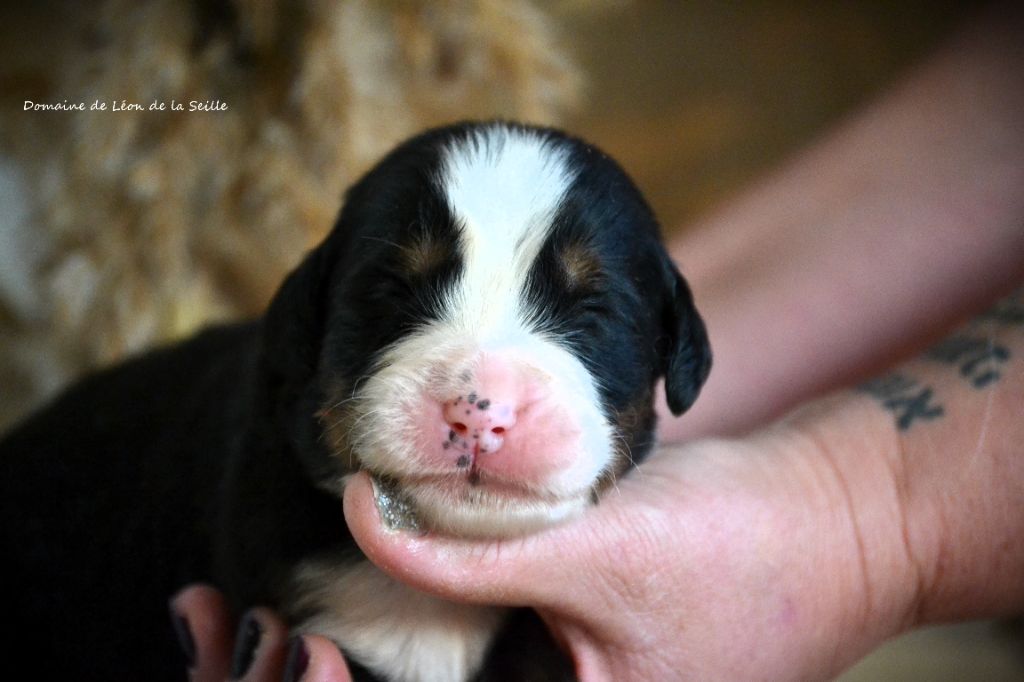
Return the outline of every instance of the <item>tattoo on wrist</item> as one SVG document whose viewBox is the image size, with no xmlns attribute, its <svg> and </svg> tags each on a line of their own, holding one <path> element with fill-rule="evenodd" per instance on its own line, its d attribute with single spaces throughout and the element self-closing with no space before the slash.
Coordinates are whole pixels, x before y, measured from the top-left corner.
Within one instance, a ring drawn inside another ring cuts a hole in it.
<svg viewBox="0 0 1024 682">
<path fill-rule="evenodd" d="M 958 367 L 960 375 L 969 381 L 972 386 L 979 389 L 986 387 L 1002 378 L 998 367 L 1010 360 L 1010 350 L 1004 346 L 996 343 L 991 339 L 981 338 L 956 333 L 927 350 L 924 355 L 926 359 Z"/>
<path fill-rule="evenodd" d="M 902 373 L 894 373 L 863 383 L 857 389 L 879 400 L 884 407 L 895 415 L 897 428 L 902 431 L 909 429 L 916 421 L 930 421 L 941 417 L 945 412 L 943 406 L 934 402 L 934 390 L 930 387 L 924 386 L 918 381 Z"/>
<path fill-rule="evenodd" d="M 954 334 L 926 350 L 921 359 L 956 367 L 960 376 L 976 389 L 985 389 L 997 383 L 1003 376 L 1002 370 L 1012 357 L 1010 349 L 979 328 L 985 326 L 990 330 L 993 323 L 998 327 L 1024 327 L 1024 288 L 1002 300 L 971 323 L 965 331 Z M 945 407 L 937 399 L 934 388 L 902 372 L 895 372 L 863 383 L 856 389 L 878 400 L 882 406 L 894 414 L 898 430 L 905 431 L 916 423 L 940 419 L 945 413 Z"/>
<path fill-rule="evenodd" d="M 1018 327 L 1024 326 L 1024 287 L 996 303 L 993 307 L 981 315 L 979 320 L 999 323 L 1003 325 Z"/>
</svg>

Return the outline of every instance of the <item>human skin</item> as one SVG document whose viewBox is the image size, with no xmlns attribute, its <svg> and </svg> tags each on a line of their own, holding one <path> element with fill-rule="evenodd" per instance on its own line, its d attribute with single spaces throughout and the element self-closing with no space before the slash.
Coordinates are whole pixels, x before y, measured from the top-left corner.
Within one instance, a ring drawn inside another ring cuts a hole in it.
<svg viewBox="0 0 1024 682">
<path fill-rule="evenodd" d="M 483 544 L 384 533 L 378 526 L 367 479 L 356 478 L 346 493 L 346 517 L 370 558 L 400 579 L 450 598 L 536 606 L 575 655 L 587 677 L 714 677 L 713 663 L 724 678 L 812 679 L 830 676 L 893 634 L 919 624 L 1021 611 L 1021 529 L 1020 423 L 1020 331 L 1011 326 L 984 332 L 1011 354 L 996 385 L 975 390 L 954 366 L 933 359 L 913 361 L 900 370 L 918 382 L 902 398 L 905 403 L 929 387 L 945 410 L 940 419 L 914 418 L 903 432 L 883 400 L 858 391 L 813 403 L 768 429 L 739 440 L 706 441 L 663 447 L 580 521 L 518 542 Z M 1020 282 L 1024 266 L 1024 69 L 1021 11 L 1008 3 L 990 10 L 885 96 L 749 192 L 686 233 L 673 247 L 706 318 L 716 356 L 715 369 L 695 409 L 677 421 L 665 416 L 660 433 L 665 442 L 743 433 L 825 390 L 864 378 L 919 350 Z M 176 597 L 175 608 L 189 618 L 198 651 L 194 680 L 225 680 L 232 639 L 231 618 L 214 592 L 192 587 Z M 306 637 L 314 679 L 340 679 L 340 658 L 324 639 Z M 280 665 L 258 668 L 263 655 L 279 661 L 286 640 L 271 620 L 248 679 L 277 679 Z"/>
<path fill-rule="evenodd" d="M 299 638 L 289 639 L 287 627 L 276 614 L 267 609 L 257 608 L 250 613 L 257 621 L 262 632 L 248 669 L 242 676 L 231 677 L 236 622 L 222 594 L 209 586 L 195 585 L 183 590 L 172 599 L 170 606 L 172 612 L 187 619 L 186 626 L 189 631 L 192 664 L 187 666 L 191 682 L 222 682 L 229 679 L 237 679 L 243 682 L 280 681 L 293 647 L 302 647 L 309 658 L 302 682 L 349 682 L 351 678 L 337 646 L 323 637 L 309 635 Z M 297 676 L 289 678 L 293 682 L 301 678 Z"/>
<path fill-rule="evenodd" d="M 761 182 L 687 230 L 670 248 L 687 277 L 706 322 L 715 356 L 715 366 L 698 402 L 690 412 L 675 420 L 662 404 L 662 441 L 740 433 L 766 422 L 807 399 L 867 377 L 905 358 L 1011 290 L 1024 267 L 1024 82 L 1024 4 L 1006 3 L 988 8 L 929 59 L 903 77 L 887 93 Z"/>
</svg>

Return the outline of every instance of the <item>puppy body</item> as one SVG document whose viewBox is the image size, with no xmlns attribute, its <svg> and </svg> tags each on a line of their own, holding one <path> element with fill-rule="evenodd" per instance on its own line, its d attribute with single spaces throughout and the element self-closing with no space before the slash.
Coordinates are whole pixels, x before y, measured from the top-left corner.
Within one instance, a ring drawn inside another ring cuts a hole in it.
<svg viewBox="0 0 1024 682">
<path fill-rule="evenodd" d="M 502 536 L 528 532 L 576 514 L 652 446 L 654 383 L 664 375 L 671 409 L 681 413 L 694 400 L 711 361 L 704 330 L 684 283 L 663 251 L 650 210 L 621 170 L 598 150 L 555 131 L 505 124 L 464 124 L 429 132 L 400 146 L 350 191 L 336 229 L 286 281 L 262 321 L 211 331 L 89 379 L 14 431 L 1 445 L 5 545 L 9 547 L 16 618 L 24 623 L 15 648 L 40 660 L 113 679 L 175 679 L 173 639 L 161 607 L 168 594 L 189 581 L 210 581 L 224 588 L 237 608 L 266 603 L 282 610 L 297 628 L 332 636 L 352 659 L 357 679 L 571 679 L 572 671 L 534 614 L 448 604 L 397 585 L 364 561 L 344 525 L 340 502 L 344 477 L 361 466 L 395 483 L 430 528 L 463 535 Z"/>
</svg>

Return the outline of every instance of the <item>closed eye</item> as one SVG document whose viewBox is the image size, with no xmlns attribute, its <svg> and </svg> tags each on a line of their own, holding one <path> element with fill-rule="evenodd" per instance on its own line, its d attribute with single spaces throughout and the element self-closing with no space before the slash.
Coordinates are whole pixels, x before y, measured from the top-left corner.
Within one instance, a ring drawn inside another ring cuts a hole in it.
<svg viewBox="0 0 1024 682">
<path fill-rule="evenodd" d="M 577 302 L 577 306 L 583 311 L 601 316 L 605 316 L 610 314 L 612 309 L 612 302 L 607 292 L 594 289 L 590 289 L 579 293 Z"/>
</svg>

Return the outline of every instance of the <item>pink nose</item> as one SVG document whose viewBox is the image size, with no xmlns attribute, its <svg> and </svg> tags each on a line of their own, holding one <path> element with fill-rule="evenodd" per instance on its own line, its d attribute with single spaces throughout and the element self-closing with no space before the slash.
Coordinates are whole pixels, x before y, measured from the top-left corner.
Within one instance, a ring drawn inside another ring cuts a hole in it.
<svg viewBox="0 0 1024 682">
<path fill-rule="evenodd" d="M 471 393 L 447 402 L 444 407 L 444 418 L 450 429 L 449 434 L 450 440 L 463 442 L 471 449 L 482 454 L 494 453 L 502 447 L 507 432 L 516 424 L 516 409 L 513 401 L 505 400 L 495 400 L 488 397 Z"/>
</svg>

